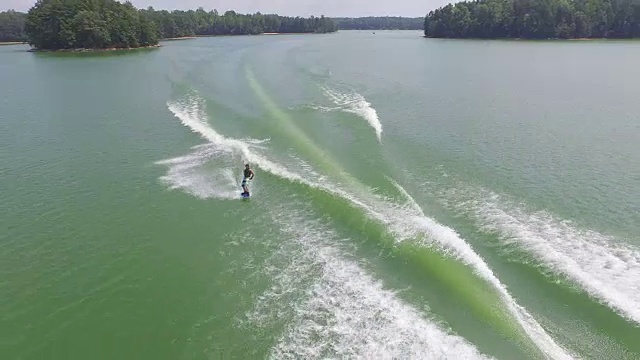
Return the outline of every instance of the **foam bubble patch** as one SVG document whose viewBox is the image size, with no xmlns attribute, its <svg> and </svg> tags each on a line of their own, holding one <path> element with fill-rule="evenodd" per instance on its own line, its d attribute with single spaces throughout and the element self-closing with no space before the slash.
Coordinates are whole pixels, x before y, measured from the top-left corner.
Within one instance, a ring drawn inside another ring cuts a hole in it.
<svg viewBox="0 0 640 360">
<path fill-rule="evenodd" d="M 448 333 L 434 323 L 424 319 L 418 311 L 400 301 L 393 292 L 384 289 L 381 283 L 374 280 L 356 264 L 340 257 L 333 248 L 323 248 L 317 254 L 323 265 L 323 276 L 309 291 L 309 300 L 296 309 L 296 318 L 272 352 L 273 358 L 322 358 L 326 357 L 351 358 L 455 358 L 475 359 L 484 358 L 474 347 L 461 337 Z"/>
</svg>

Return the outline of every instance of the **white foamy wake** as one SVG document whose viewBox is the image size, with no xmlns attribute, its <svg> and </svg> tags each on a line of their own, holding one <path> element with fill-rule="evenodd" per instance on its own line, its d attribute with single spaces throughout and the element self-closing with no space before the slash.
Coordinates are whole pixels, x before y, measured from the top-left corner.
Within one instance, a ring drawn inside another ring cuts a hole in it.
<svg viewBox="0 0 640 360">
<path fill-rule="evenodd" d="M 272 349 L 269 357 L 277 359 L 364 358 L 442 359 L 447 358 L 474 359 L 487 358 L 463 338 L 448 332 L 435 323 L 423 317 L 422 313 L 399 299 L 394 292 L 386 289 L 354 261 L 345 257 L 335 244 L 341 242 L 333 231 L 317 221 L 307 221 L 297 210 L 295 214 L 272 214 L 274 222 L 280 225 L 287 239 L 291 239 L 295 244 L 283 247 L 280 256 L 286 256 L 289 262 L 288 266 L 270 269 L 276 283 L 259 298 L 254 311 L 247 316 L 251 322 L 279 319 L 293 312 L 283 334 Z"/>
<path fill-rule="evenodd" d="M 172 189 L 179 189 L 199 198 L 205 199 L 209 198 L 228 199 L 236 199 L 239 191 L 239 187 L 232 171 L 232 165 L 228 165 L 226 160 L 229 159 L 225 151 L 209 144 L 205 144 L 193 148 L 193 152 L 188 155 L 166 160 L 155 162 L 159 165 L 164 165 L 168 167 L 168 171 L 166 175 L 162 176 L 160 180 Z M 207 163 L 215 163 L 215 168 L 211 169 L 204 168 Z"/>
<path fill-rule="evenodd" d="M 527 212 L 520 207 L 504 200 L 498 195 L 484 191 L 475 191 L 476 196 L 470 197 L 464 193 L 451 193 L 450 196 L 467 199 L 454 203 L 457 209 L 471 214 L 484 230 L 499 234 L 502 242 L 505 246 L 517 246 L 532 254 L 546 267 L 578 284 L 597 300 L 605 304 L 636 324 L 640 324 L 640 249 L 620 242 L 613 238 L 591 230 L 581 230 L 544 212 Z"/>
<path fill-rule="evenodd" d="M 237 199 L 240 187 L 239 181 L 233 170 L 238 168 L 239 164 L 246 162 L 260 164 L 261 168 L 278 176 L 282 176 L 294 181 L 302 181 L 294 174 L 288 173 L 286 169 L 279 165 L 270 161 L 259 152 L 269 140 L 243 139 L 242 140 L 225 137 L 218 133 L 208 124 L 204 101 L 195 92 L 178 101 L 169 102 L 167 105 L 170 111 L 187 127 L 209 141 L 207 144 L 196 146 L 191 154 L 184 156 L 157 162 L 155 163 L 169 167 L 168 173 L 160 179 L 172 189 L 180 189 L 197 197 L 204 198 Z M 206 163 L 214 162 L 214 169 L 206 169 Z"/>
<path fill-rule="evenodd" d="M 407 199 L 409 208 L 420 214 L 420 216 L 409 217 L 408 221 L 413 222 L 414 226 L 407 226 L 403 228 L 428 234 L 428 238 L 436 239 L 448 245 L 444 250 L 457 257 L 462 262 L 471 267 L 477 275 L 484 279 L 496 289 L 510 312 L 526 333 L 544 354 L 555 359 L 568 359 L 573 357 L 569 353 L 555 342 L 529 313 L 515 301 L 506 288 L 483 260 L 473 249 L 470 245 L 466 242 L 451 228 L 441 225 L 425 215 L 419 206 L 406 190 L 395 181 L 391 180 L 396 187 Z M 410 232 L 404 235 L 416 236 Z"/>
<path fill-rule="evenodd" d="M 365 119 L 374 130 L 379 141 L 381 141 L 382 131 L 382 125 L 380 121 L 376 110 L 372 106 L 362 95 L 355 92 L 343 93 L 333 90 L 327 87 L 322 87 L 324 94 L 331 99 L 333 103 L 337 106 L 336 108 L 322 107 L 317 107 L 322 111 L 326 111 L 339 110 L 349 112 L 357 115 Z"/>
<path fill-rule="evenodd" d="M 263 170 L 290 181 L 299 182 L 311 187 L 317 188 L 340 197 L 363 210 L 370 217 L 386 225 L 396 236 L 398 241 L 418 237 L 422 238 L 431 246 L 436 246 L 468 265 L 481 277 L 487 281 L 500 293 L 507 307 L 530 338 L 546 356 L 557 359 L 571 358 L 569 354 L 557 344 L 525 310 L 517 304 L 479 255 L 474 252 L 472 248 L 451 229 L 425 216 L 408 194 L 404 192 L 413 204 L 412 206 L 400 205 L 372 195 L 367 197 L 361 189 L 356 189 L 355 193 L 361 194 L 363 198 L 358 198 L 354 193 L 343 190 L 324 178 L 309 179 L 282 165 L 271 161 L 253 149 L 244 141 L 224 137 L 216 132 L 207 122 L 207 116 L 202 110 L 204 105 L 198 95 L 194 94 L 186 97 L 183 101 L 170 103 L 169 108 L 183 124 L 219 148 L 231 152 L 239 152 L 243 157 Z"/>
</svg>

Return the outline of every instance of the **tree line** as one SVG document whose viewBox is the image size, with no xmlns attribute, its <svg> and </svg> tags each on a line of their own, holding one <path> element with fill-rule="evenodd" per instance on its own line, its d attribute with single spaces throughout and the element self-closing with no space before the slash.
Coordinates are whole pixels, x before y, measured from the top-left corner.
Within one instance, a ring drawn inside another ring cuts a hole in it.
<svg viewBox="0 0 640 360">
<path fill-rule="evenodd" d="M 23 42 L 27 41 L 27 36 L 25 30 L 25 26 L 26 14 L 11 10 L 3 12 L 0 12 L 0 42 Z"/>
<path fill-rule="evenodd" d="M 419 18 L 397 17 L 371 17 L 349 18 L 339 17 L 341 18 L 333 18 L 337 25 L 338 29 L 343 30 L 422 30 L 423 28 L 424 18 L 420 17 Z"/>
<path fill-rule="evenodd" d="M 424 32 L 427 37 L 448 38 L 517 38 L 538 39 L 561 38 L 627 38 L 640 37 L 640 1 L 636 0 L 476 0 L 451 4 L 430 12 L 426 17 L 424 23 Z"/>
<path fill-rule="evenodd" d="M 0 17 L 0 38 L 5 34 L 22 34 L 22 38 L 38 49 L 73 49 L 132 48 L 156 45 L 160 39 L 200 35 L 238 35 L 268 33 L 324 33 L 338 31 L 335 22 L 323 16 L 307 18 L 257 14 L 249 15 L 238 14 L 232 11 L 220 14 L 215 10 L 207 12 L 201 8 L 197 10 L 177 11 L 155 10 L 151 8 L 139 10 L 129 2 L 121 3 L 115 0 L 38 0 L 26 15 L 12 11 L 7 12 L 10 16 Z"/>
<path fill-rule="evenodd" d="M 207 12 L 202 7 L 196 10 L 182 11 L 178 10 L 170 12 L 165 10 L 157 11 L 151 8 L 140 11 L 158 26 L 162 38 L 170 38 L 199 35 L 203 36 L 210 35 L 243 35 L 267 33 L 326 33 L 338 31 L 335 22 L 325 16 L 308 18 L 294 17 L 286 17 L 269 14 L 239 14 L 233 11 L 228 11 L 220 15 L 217 10 Z"/>
</svg>

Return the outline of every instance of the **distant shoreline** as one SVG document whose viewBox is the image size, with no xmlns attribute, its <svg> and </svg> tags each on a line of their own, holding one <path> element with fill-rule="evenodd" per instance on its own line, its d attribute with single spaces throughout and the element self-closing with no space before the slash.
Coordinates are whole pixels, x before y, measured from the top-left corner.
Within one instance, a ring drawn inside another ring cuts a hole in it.
<svg viewBox="0 0 640 360">
<path fill-rule="evenodd" d="M 223 37 L 246 36 L 256 36 L 267 35 L 271 36 L 280 35 L 307 35 L 324 34 L 322 33 L 309 32 L 303 33 L 297 33 L 291 32 L 283 33 L 267 32 L 269 33 L 247 34 L 221 34 L 201 35 L 197 35 L 180 37 L 168 38 L 164 38 L 159 40 L 160 42 L 165 41 L 173 41 L 195 39 L 199 38 L 218 37 Z"/>
<path fill-rule="evenodd" d="M 160 42 L 165 41 L 171 41 L 182 40 L 195 39 L 198 37 L 194 36 L 184 36 L 186 37 L 182 37 L 164 38 L 159 40 Z"/>
<path fill-rule="evenodd" d="M 33 52 L 63 52 L 72 53 L 93 52 L 122 51 L 142 49 L 160 48 L 163 45 L 158 44 L 149 46 L 128 48 L 105 48 L 103 49 L 99 48 L 95 49 L 89 48 L 67 49 L 31 49 L 26 51 Z M 210 35 L 199 35 L 179 37 L 167 38 L 160 39 L 159 42 L 188 40 L 206 37 L 217 37 L 240 36 L 252 36 L 267 35 L 271 36 L 280 35 L 310 35 L 321 34 L 319 33 L 277 33 L 269 32 L 271 33 L 249 34 L 232 34 Z M 25 42 L 23 43 L 19 42 L 13 42 L 9 43 L 0 43 L 0 45 L 7 45 L 28 44 Z"/>
<path fill-rule="evenodd" d="M 268 32 L 266 33 L 256 34 L 259 35 L 307 35 L 320 34 L 318 33 L 311 32 L 307 33 L 282 33 L 272 32 Z"/>
<path fill-rule="evenodd" d="M 476 40 L 499 41 L 613 41 L 617 40 L 628 41 L 636 41 L 640 40 L 640 38 L 613 38 L 609 37 L 587 38 L 538 38 L 506 37 L 491 38 L 473 37 L 437 37 L 422 35 L 423 38 L 430 39 L 462 40 Z"/>
<path fill-rule="evenodd" d="M 159 45 L 153 45 L 140 47 L 124 48 L 108 48 L 100 49 L 102 48 L 93 49 L 89 48 L 67 49 L 31 49 L 27 52 L 42 52 L 65 53 L 72 53 L 95 52 L 99 52 L 122 51 L 129 51 L 133 50 L 150 49 L 159 48 L 162 46 L 158 44 Z"/>
<path fill-rule="evenodd" d="M 27 44 L 27 42 L 0 42 L 0 46 L 14 45 L 18 45 Z"/>
</svg>

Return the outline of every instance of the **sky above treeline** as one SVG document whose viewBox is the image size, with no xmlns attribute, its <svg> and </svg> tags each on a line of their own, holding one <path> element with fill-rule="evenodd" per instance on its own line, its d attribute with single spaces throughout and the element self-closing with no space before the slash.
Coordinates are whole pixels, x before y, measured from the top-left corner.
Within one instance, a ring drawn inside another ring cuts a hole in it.
<svg viewBox="0 0 640 360">
<path fill-rule="evenodd" d="M 430 11 L 447 4 L 453 0 L 315 0 L 130 0 L 137 8 L 145 8 L 152 5 L 155 9 L 180 10 L 196 9 L 201 6 L 207 11 L 215 9 L 222 13 L 228 10 L 233 10 L 239 13 L 253 13 L 257 12 L 272 13 L 289 16 L 302 16 L 306 17 L 312 15 L 318 16 L 322 15 L 335 17 L 344 16 L 349 17 L 372 16 L 394 16 L 423 17 Z M 11 9 L 25 12 L 35 4 L 36 0 L 0 0 L 0 11 Z"/>
</svg>

